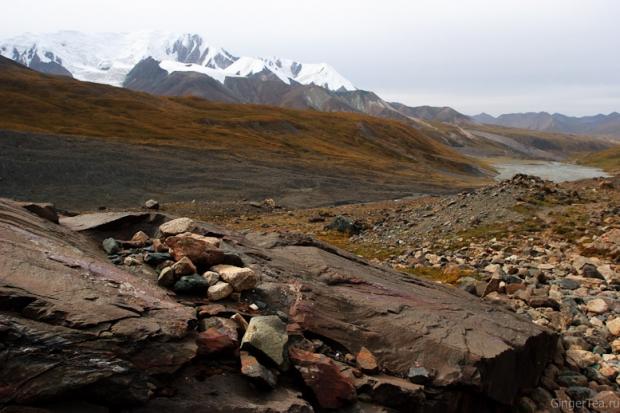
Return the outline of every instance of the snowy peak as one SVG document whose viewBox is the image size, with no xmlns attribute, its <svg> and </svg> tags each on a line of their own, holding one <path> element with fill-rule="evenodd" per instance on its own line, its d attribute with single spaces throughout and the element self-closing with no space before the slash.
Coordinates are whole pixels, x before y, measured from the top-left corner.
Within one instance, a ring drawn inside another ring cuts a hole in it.
<svg viewBox="0 0 620 413">
<path fill-rule="evenodd" d="M 227 77 L 248 77 L 259 74 L 270 73 L 286 84 L 296 82 L 305 85 L 313 84 L 331 90 L 357 90 L 351 83 L 328 64 L 306 64 L 287 59 L 275 58 L 237 57 L 222 48 L 210 45 L 198 34 L 151 31 L 128 33 L 108 33 L 88 34 L 71 31 L 64 31 L 51 34 L 27 34 L 0 41 L 0 55 L 40 71 L 70 75 L 80 80 L 104 83 L 116 86 L 122 86 L 128 73 L 140 62 L 149 57 L 160 62 L 160 67 L 168 72 L 185 71 L 202 73 L 223 83 Z"/>
</svg>

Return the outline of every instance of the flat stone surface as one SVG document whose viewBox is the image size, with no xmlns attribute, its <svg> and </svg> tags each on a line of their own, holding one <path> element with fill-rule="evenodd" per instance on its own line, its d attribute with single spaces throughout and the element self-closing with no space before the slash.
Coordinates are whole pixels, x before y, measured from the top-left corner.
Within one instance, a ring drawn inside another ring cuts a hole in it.
<svg viewBox="0 0 620 413">
<path fill-rule="evenodd" d="M 149 396 L 148 373 L 174 372 L 195 355 L 196 346 L 188 336 L 188 321 L 195 317 L 193 310 L 170 299 L 164 290 L 156 285 L 156 281 L 137 277 L 112 265 L 98 243 L 66 228 L 41 219 L 9 201 L 0 201 L 0 330 L 2 337 L 0 349 L 0 402 L 33 402 L 93 384 L 109 383 L 100 390 L 109 389 L 116 400 L 145 401 Z M 73 220 L 82 223 L 107 221 L 110 216 L 104 218 Z M 132 386 L 121 385 L 129 377 L 133 377 Z"/>
<path fill-rule="evenodd" d="M 475 387 L 492 399 L 508 404 L 512 402 L 519 387 L 535 384 L 555 346 L 557 335 L 499 306 L 484 303 L 464 291 L 404 275 L 400 273 L 372 266 L 355 256 L 304 236 L 255 233 L 247 236 L 253 244 L 264 248 L 271 268 L 280 268 L 284 274 L 277 279 L 282 282 L 293 282 L 294 300 L 290 310 L 290 318 L 303 330 L 329 339 L 338 343 L 355 355 L 363 345 L 373 352 L 382 368 L 405 376 L 415 363 L 435 371 L 431 385 L 441 386 L 462 384 Z M 329 271 L 339 274 L 341 279 L 350 281 L 328 286 L 319 280 L 319 276 Z M 505 371 L 512 371 L 509 379 Z"/>
</svg>

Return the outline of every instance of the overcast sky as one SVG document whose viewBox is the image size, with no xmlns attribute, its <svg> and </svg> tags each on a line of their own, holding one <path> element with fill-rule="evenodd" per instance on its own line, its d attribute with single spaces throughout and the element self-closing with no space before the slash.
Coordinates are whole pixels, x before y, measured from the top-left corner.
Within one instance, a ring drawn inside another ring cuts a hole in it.
<svg viewBox="0 0 620 413">
<path fill-rule="evenodd" d="M 521 111 L 545 111 L 579 115 L 620 111 L 620 0 L 383 0 L 379 1 L 327 0 L 298 1 L 290 0 L 186 0 L 182 1 L 158 0 L 3 0 L 0 36 L 5 37 L 26 32 L 46 32 L 62 30 L 99 31 L 127 31 L 157 29 L 206 34 L 209 43 L 221 46 L 237 55 L 286 57 L 308 62 L 328 62 L 360 88 L 376 91 L 383 98 L 413 105 L 449 105 L 467 114 L 485 111 L 492 114 Z"/>
</svg>

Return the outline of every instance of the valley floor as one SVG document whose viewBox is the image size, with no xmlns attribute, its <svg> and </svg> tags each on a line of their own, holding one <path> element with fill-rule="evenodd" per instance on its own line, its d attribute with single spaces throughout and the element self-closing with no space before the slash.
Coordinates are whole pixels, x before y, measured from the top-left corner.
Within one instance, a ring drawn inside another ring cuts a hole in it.
<svg viewBox="0 0 620 413">
<path fill-rule="evenodd" d="M 257 161 L 244 156 L 235 156 L 234 152 L 170 147 L 163 151 L 156 146 L 125 144 L 100 139 L 0 131 L 0 196 L 28 201 L 53 202 L 58 208 L 81 211 L 108 207 L 121 208 L 139 205 L 150 197 L 163 202 L 202 200 L 213 200 L 212 205 L 233 205 L 242 199 L 253 200 L 274 197 L 289 207 L 299 208 L 416 196 L 422 193 L 449 193 L 463 188 L 463 182 L 442 183 L 422 182 L 416 179 L 395 176 L 388 179 L 382 174 L 373 175 L 362 169 L 355 174 L 337 167 L 327 169 L 306 164 L 286 165 L 273 160 Z M 479 177 L 478 185 L 490 182 L 487 177 Z"/>
</svg>

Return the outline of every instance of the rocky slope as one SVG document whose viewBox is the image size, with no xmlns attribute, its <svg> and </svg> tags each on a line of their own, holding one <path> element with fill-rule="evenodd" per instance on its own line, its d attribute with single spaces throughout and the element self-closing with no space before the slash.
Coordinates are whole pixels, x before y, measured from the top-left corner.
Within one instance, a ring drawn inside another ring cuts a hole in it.
<svg viewBox="0 0 620 413">
<path fill-rule="evenodd" d="M 548 365 L 538 386 L 521 392 L 517 404 L 521 411 L 586 411 L 607 412 L 616 411 L 620 401 L 620 328 L 619 292 L 620 278 L 620 178 L 590 180 L 572 183 L 556 184 L 534 177 L 521 175 L 489 187 L 456 195 L 299 211 L 277 212 L 223 219 L 235 228 L 259 228 L 282 231 L 301 231 L 313 234 L 390 268 L 438 282 L 452 284 L 487 302 L 506 308 L 558 333 L 562 338 L 552 363 Z"/>
<path fill-rule="evenodd" d="M 465 292 L 384 269 L 307 236 L 272 233 L 237 234 L 186 218 L 175 219 L 153 212 L 91 214 L 58 218 L 50 206 L 0 201 L 0 333 L 2 337 L 0 375 L 0 400 L 6 412 L 22 411 L 34 403 L 43 411 L 65 409 L 132 411 L 194 411 L 305 412 L 341 409 L 348 411 L 494 411 L 512 405 L 521 390 L 534 386 L 556 350 L 556 334 L 500 306 L 481 302 Z"/>
</svg>

